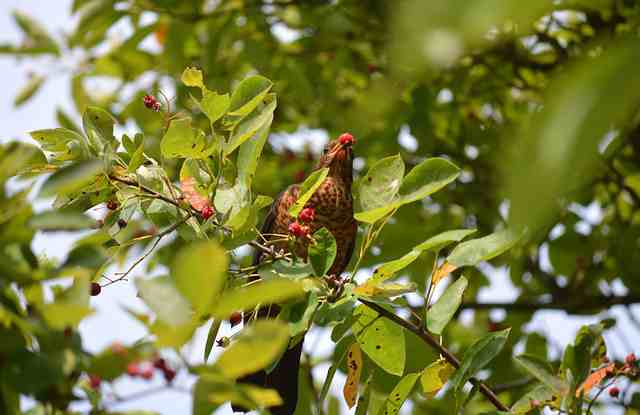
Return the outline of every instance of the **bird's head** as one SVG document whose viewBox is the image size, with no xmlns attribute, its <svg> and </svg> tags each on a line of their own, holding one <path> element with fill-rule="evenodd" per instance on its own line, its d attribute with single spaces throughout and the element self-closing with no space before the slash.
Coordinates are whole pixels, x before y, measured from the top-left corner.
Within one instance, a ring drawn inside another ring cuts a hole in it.
<svg viewBox="0 0 640 415">
<path fill-rule="evenodd" d="M 344 133 L 335 140 L 330 141 L 325 147 L 318 164 L 318 168 L 329 168 L 329 176 L 335 177 L 339 177 L 350 183 L 352 182 L 353 154 L 352 148 L 355 143 L 355 139 L 350 133 Z"/>
</svg>

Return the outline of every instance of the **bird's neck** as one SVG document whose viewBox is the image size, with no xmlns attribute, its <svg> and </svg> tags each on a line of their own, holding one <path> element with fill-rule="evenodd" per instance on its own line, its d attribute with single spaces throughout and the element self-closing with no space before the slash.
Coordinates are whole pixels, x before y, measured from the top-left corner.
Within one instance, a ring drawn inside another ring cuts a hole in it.
<svg viewBox="0 0 640 415">
<path fill-rule="evenodd" d="M 331 177 L 335 183 L 339 184 L 344 186 L 346 190 L 350 192 L 353 180 L 353 173 L 351 164 L 341 163 L 336 163 L 329 166 L 329 170 L 328 177 Z"/>
</svg>

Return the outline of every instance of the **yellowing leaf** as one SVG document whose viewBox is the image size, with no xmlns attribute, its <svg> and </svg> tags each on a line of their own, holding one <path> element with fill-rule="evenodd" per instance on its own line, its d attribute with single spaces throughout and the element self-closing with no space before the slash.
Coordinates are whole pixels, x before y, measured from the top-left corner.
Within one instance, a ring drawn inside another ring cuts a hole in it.
<svg viewBox="0 0 640 415">
<path fill-rule="evenodd" d="M 454 271 L 457 267 L 447 262 L 445 262 L 437 269 L 432 278 L 432 283 L 434 286 L 438 284 L 445 276 Z"/>
<path fill-rule="evenodd" d="M 413 292 L 417 289 L 415 283 L 404 284 L 402 283 L 393 283 L 377 284 L 368 282 L 355 288 L 353 291 L 356 295 L 377 298 L 388 298 L 393 297 L 407 293 Z"/>
<path fill-rule="evenodd" d="M 203 75 L 201 71 L 195 68 L 187 67 L 183 72 L 181 78 L 182 81 L 186 86 L 204 88 L 203 79 Z"/>
<path fill-rule="evenodd" d="M 587 395 L 592 388 L 600 383 L 606 376 L 614 371 L 615 365 L 612 363 L 590 374 L 584 382 L 580 386 L 576 391 L 576 397 L 578 397 L 582 394 Z"/>
<path fill-rule="evenodd" d="M 347 366 L 348 370 L 347 377 L 343 390 L 343 395 L 347 404 L 350 409 L 354 407 L 357 401 L 359 384 L 362 368 L 362 355 L 361 350 L 357 342 L 354 342 L 350 347 L 347 356 Z"/>
<path fill-rule="evenodd" d="M 456 369 L 445 360 L 441 359 L 428 366 L 422 371 L 421 378 L 422 392 L 426 397 L 431 398 L 435 396 L 438 392 L 446 383 L 455 370 Z"/>
</svg>

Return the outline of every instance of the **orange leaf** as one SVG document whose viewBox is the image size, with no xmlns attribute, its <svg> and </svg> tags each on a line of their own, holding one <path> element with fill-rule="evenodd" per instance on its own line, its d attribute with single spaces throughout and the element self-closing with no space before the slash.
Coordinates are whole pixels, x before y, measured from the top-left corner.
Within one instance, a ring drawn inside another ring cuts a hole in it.
<svg viewBox="0 0 640 415">
<path fill-rule="evenodd" d="M 362 367 L 362 355 L 361 350 L 357 342 L 354 342 L 350 347 L 347 356 L 347 365 L 348 371 L 347 376 L 343 390 L 343 394 L 348 407 L 351 408 L 355 405 L 357 401 L 359 384 Z"/>
<path fill-rule="evenodd" d="M 442 280 L 445 276 L 454 271 L 457 267 L 447 262 L 444 262 L 435 272 L 432 278 L 432 283 L 434 286 L 438 284 L 440 280 Z"/>
<path fill-rule="evenodd" d="M 205 207 L 211 206 L 210 200 L 205 196 L 198 191 L 195 179 L 188 176 L 181 179 L 181 187 L 185 200 L 190 203 L 191 206 L 198 211 L 202 211 Z"/>
<path fill-rule="evenodd" d="M 613 372 L 616 366 L 612 363 L 601 368 L 590 374 L 584 382 L 580 386 L 576 391 L 576 397 L 579 397 L 584 390 L 584 395 L 588 394 L 591 389 L 595 386 L 599 384 L 605 377 Z"/>
</svg>

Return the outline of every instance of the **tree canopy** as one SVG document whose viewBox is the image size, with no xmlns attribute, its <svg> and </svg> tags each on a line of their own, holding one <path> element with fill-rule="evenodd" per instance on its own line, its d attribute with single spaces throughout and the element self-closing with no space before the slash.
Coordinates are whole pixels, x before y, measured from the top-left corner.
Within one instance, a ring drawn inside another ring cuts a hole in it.
<svg viewBox="0 0 640 415">
<path fill-rule="evenodd" d="M 624 334 L 608 311 L 619 305 L 639 330 L 631 305 L 640 302 L 640 2 L 632 0 L 488 1 L 160 0 L 75 0 L 71 10 L 78 24 L 58 35 L 19 10 L 13 15 L 24 36 L 18 44 L 0 44 L 0 55 L 67 63 L 75 115 L 55 108 L 58 126 L 27 126 L 33 143 L 5 142 L 0 148 L 0 413 L 20 414 L 20 397 L 30 396 L 39 403 L 30 413 L 69 414 L 69 403 L 87 400 L 97 413 L 111 413 L 105 385 L 122 376 L 143 377 L 159 370 L 170 388 L 177 371 L 186 371 L 198 379 L 192 390 L 194 415 L 208 414 L 228 401 L 266 410 L 280 399 L 276 392 L 234 382 L 239 377 L 274 364 L 288 344 L 310 330 L 331 330 L 332 356 L 306 356 L 300 376 L 301 397 L 296 414 L 339 414 L 341 401 L 365 414 L 420 413 L 542 413 L 543 407 L 569 414 L 601 413 L 621 406 L 627 415 L 640 412 L 640 396 L 635 385 L 640 371 L 631 349 L 619 355 L 608 351 L 603 332 Z M 278 145 L 277 137 L 303 137 L 316 129 L 332 139 L 347 130 L 357 138 L 354 193 L 360 235 L 351 267 L 340 282 L 325 275 L 337 253 L 330 233 L 317 231 L 309 261 L 270 248 L 257 229 L 274 197 L 289 184 L 302 182 L 301 197 L 310 196 L 324 179 L 323 170 L 313 171 L 318 147 L 308 139 L 303 149 Z M 115 345 L 96 355 L 83 350 L 78 324 L 93 312 L 89 298 L 116 284 L 134 284 L 149 312 L 130 312 L 152 335 L 132 345 Z M 538 310 L 562 310 L 573 315 L 601 316 L 600 322 L 582 327 L 571 345 L 558 352 L 543 334 L 525 328 Z M 38 232 L 83 232 L 60 264 L 34 254 L 31 243 Z M 504 269 L 518 294 L 512 302 L 480 301 L 477 293 L 495 277 L 487 264 Z M 202 325 L 210 328 L 201 364 L 166 359 L 168 350 L 180 351 Z M 259 321 L 240 330 L 232 327 L 236 313 L 269 303 L 285 304 L 278 319 Z M 23 105 L 53 75 L 46 65 L 15 95 L 15 106 Z M 343 397 L 330 392 L 336 371 L 347 375 Z M 53 201 L 49 210 L 35 214 L 32 194 Z M 323 379 L 310 376 L 312 368 L 327 362 L 331 368 Z M 269 260 L 253 266 L 248 247 L 263 252 Z M 98 219 L 86 212 L 102 205 L 106 214 Z M 113 87 L 99 94 L 91 87 L 97 81 Z M 504 319 L 491 318 L 495 309 L 505 310 Z M 463 322 L 461 310 L 473 310 Z M 225 348 L 210 359 L 213 348 Z"/>
</svg>

